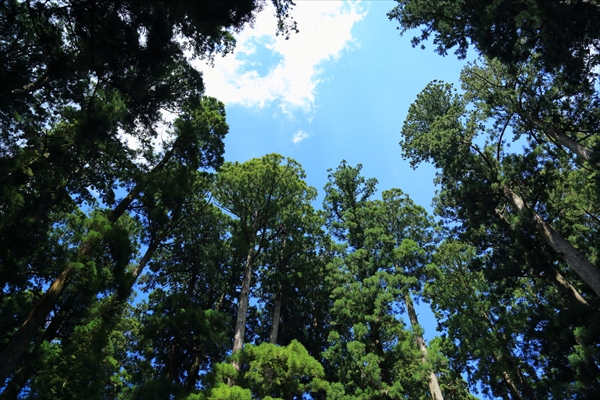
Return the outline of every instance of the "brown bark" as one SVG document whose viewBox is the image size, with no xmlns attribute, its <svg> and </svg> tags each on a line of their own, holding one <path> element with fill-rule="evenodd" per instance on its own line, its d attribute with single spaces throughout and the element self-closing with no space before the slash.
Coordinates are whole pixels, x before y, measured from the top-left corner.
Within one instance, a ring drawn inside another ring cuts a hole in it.
<svg viewBox="0 0 600 400">
<path fill-rule="evenodd" d="M 589 306 L 587 302 L 573 286 L 553 267 L 550 271 L 552 277 L 557 284 L 564 289 L 564 291 L 568 294 L 572 301 L 580 305 Z"/>
<path fill-rule="evenodd" d="M 165 366 L 166 374 L 165 372 L 165 377 L 167 381 L 171 381 L 175 380 L 178 376 L 177 372 L 180 365 L 179 358 L 179 352 L 178 337 L 176 334 L 174 341 L 171 345 L 169 352 L 168 359 Z"/>
<path fill-rule="evenodd" d="M 143 271 L 143 270 L 152 257 L 164 237 L 161 236 L 161 239 L 152 241 L 150 245 L 144 255 L 140 261 L 136 266 L 132 272 L 131 275 L 132 280 L 131 284 L 132 288 L 133 286 Z"/>
<path fill-rule="evenodd" d="M 276 345 L 277 343 L 278 333 L 279 329 L 280 319 L 282 300 L 282 285 L 279 281 L 277 288 L 277 292 L 275 296 L 274 305 L 272 324 L 271 332 L 270 334 L 269 343 Z"/>
<path fill-rule="evenodd" d="M 520 393 L 518 389 L 507 372 L 503 369 L 501 372 L 502 374 L 503 380 L 510 393 L 511 393 L 513 398 L 516 399 L 522 400 L 523 398 Z M 501 357 L 497 357 L 494 353 L 493 357 L 496 363 L 498 363 Z"/>
<path fill-rule="evenodd" d="M 199 369 L 200 363 L 200 359 L 199 355 L 195 354 L 194 360 L 188 372 L 188 373 L 185 385 L 186 389 L 191 392 L 192 390 L 196 389 L 196 385 L 198 378 Z"/>
<path fill-rule="evenodd" d="M 179 375 L 178 373 L 185 355 L 182 351 L 182 347 L 180 344 L 180 335 L 184 335 L 186 333 L 178 330 L 176 333 L 169 353 L 170 353 L 166 366 L 166 379 L 172 381 L 177 380 Z M 184 386 L 189 390 L 194 390 L 197 381 L 200 362 L 199 354 L 194 354 L 194 360 L 188 371 Z M 182 306 L 186 309 L 190 307 L 196 286 L 198 276 L 197 266 L 193 265 L 190 278 L 187 284 L 185 301 Z M 166 234 L 167 230 L 160 240 L 156 241 L 156 248 Z M 135 274 L 138 268 L 134 269 L 134 275 L 137 279 L 139 273 Z"/>
<path fill-rule="evenodd" d="M 560 130 L 556 129 L 549 125 L 545 124 L 537 118 L 530 115 L 522 115 L 522 117 L 543 131 L 549 137 L 560 145 L 565 147 L 578 156 L 587 161 L 591 162 L 594 154 L 593 150 L 583 145 L 570 137 Z M 599 169 L 600 167 L 600 163 L 590 163 L 594 168 Z"/>
<path fill-rule="evenodd" d="M 44 75 L 37 80 L 21 87 L 17 89 L 12 90 L 11 93 L 12 94 L 30 93 L 35 91 L 41 88 L 51 81 L 51 77 L 49 73 L 45 73 Z"/>
<path fill-rule="evenodd" d="M 559 254 L 562 259 L 568 263 L 584 282 L 588 284 L 596 294 L 600 296 L 600 271 L 582 254 L 576 249 L 551 226 L 547 223 L 536 213 L 532 210 L 528 209 L 523 200 L 506 185 L 504 187 L 504 194 L 510 205 L 522 215 L 531 221 L 547 243 Z"/>
<path fill-rule="evenodd" d="M 551 268 L 550 275 L 557 285 L 562 288 L 568 295 L 571 300 L 572 301 L 578 304 L 588 306 L 588 304 L 586 301 L 580 294 L 555 268 Z M 502 212 L 496 209 L 496 214 L 506 223 L 510 230 L 514 231 L 516 229 L 514 227 L 502 213 Z"/>
<path fill-rule="evenodd" d="M 40 299 L 25 321 L 13 336 L 0 355 L 0 385 L 4 384 L 6 380 L 14 371 L 28 346 L 32 341 L 36 334 L 44 325 L 48 316 L 54 307 L 59 297 L 66 287 L 75 268 L 73 264 L 69 264 L 54 281 L 49 288 Z"/>
<path fill-rule="evenodd" d="M 414 332 L 415 330 L 415 337 L 418 349 L 422 352 L 422 363 L 426 365 L 428 357 L 428 350 L 422 334 L 417 333 L 419 325 L 418 318 L 410 295 L 407 290 L 404 294 L 407 311 Z M 430 370 L 428 378 L 428 385 L 430 390 L 431 396 L 433 400 L 443 400 L 442 393 L 436 376 L 434 372 Z"/>
<path fill-rule="evenodd" d="M 526 380 L 526 379 L 521 372 L 518 363 L 510 350 L 508 350 L 506 354 L 501 354 L 493 353 L 492 355 L 496 364 L 500 365 L 503 364 L 513 370 L 515 375 L 518 379 L 519 384 L 522 388 L 522 392 L 518 389 L 510 375 L 503 368 L 501 372 L 505 383 L 507 387 L 512 394 L 513 398 L 523 399 L 521 392 L 525 393 L 525 398 L 533 400 L 537 400 L 532 388 Z M 481 314 L 486 321 L 490 329 L 495 335 L 499 335 L 504 343 L 508 342 L 506 335 L 503 333 L 499 334 L 497 329 L 494 323 L 485 311 L 481 310 Z"/>
<path fill-rule="evenodd" d="M 235 328 L 234 341 L 232 351 L 233 354 L 242 349 L 244 341 L 246 323 L 248 307 L 250 289 L 252 273 L 252 266 L 254 259 L 254 249 L 251 249 L 248 253 L 245 265 L 241 291 L 240 296 L 238 309 Z M 239 369 L 239 364 L 235 361 L 233 364 L 237 371 Z"/>
<path fill-rule="evenodd" d="M 32 352 L 26 355 L 24 364 L 17 370 L 10 381 L 8 382 L 0 396 L 0 400 L 16 400 L 23 389 L 35 371 L 35 365 L 30 364 L 31 361 L 36 359 L 40 350 L 41 346 L 44 341 L 51 341 L 55 339 L 61 326 L 65 319 L 62 307 L 61 309 L 61 313 L 54 317 L 51 322 L 45 330 L 40 341 L 36 345 Z"/>
<path fill-rule="evenodd" d="M 75 263 L 70 263 L 66 267 L 53 282 L 49 288 L 42 296 L 25 321 L 13 336 L 9 342 L 0 354 L 0 384 L 1 386 L 14 371 L 27 348 L 34 338 L 36 334 L 44 325 L 48 316 L 56 304 L 61 295 L 68 285 L 75 270 Z M 141 192 L 150 179 L 152 174 L 163 167 L 170 159 L 174 155 L 175 148 L 172 148 L 164 157 L 159 164 L 156 165 L 143 182 L 137 184 L 128 194 L 111 212 L 106 219 L 112 223 L 116 222 L 126 211 Z M 89 256 L 93 247 L 88 241 L 81 246 L 78 257 L 83 258 Z"/>
</svg>

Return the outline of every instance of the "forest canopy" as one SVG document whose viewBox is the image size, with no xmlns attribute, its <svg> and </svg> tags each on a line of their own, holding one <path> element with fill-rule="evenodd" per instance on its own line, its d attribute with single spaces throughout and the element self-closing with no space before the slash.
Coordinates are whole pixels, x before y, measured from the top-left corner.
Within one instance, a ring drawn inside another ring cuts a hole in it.
<svg viewBox="0 0 600 400">
<path fill-rule="evenodd" d="M 321 204 L 317 205 L 318 190 L 307 183 L 305 171 L 297 160 L 274 153 L 241 162 L 224 159 L 224 139 L 229 131 L 224 103 L 205 94 L 202 74 L 191 65 L 192 58 L 210 59 L 234 50 L 236 34 L 251 24 L 266 5 L 261 1 L 8 1 L 0 5 L 0 220 L 0 399 L 473 399 L 477 396 L 513 399 L 592 399 L 600 387 L 600 272 L 598 265 L 600 214 L 598 121 L 598 7 L 594 1 L 549 2 L 400 0 L 387 17 L 398 22 L 403 33 L 421 27 L 414 44 L 424 44 L 431 35 L 438 54 L 454 48 L 461 58 L 471 45 L 480 56 L 463 69 L 458 86 L 436 80 L 428 84 L 415 99 L 401 128 L 400 152 L 415 168 L 424 163 L 435 166 L 437 191 L 431 215 L 398 187 L 378 193 L 377 177 L 364 176 L 362 166 L 343 161 L 328 171 Z M 273 0 L 278 34 L 288 37 L 297 32 L 291 0 Z M 429 307 L 435 315 L 439 334 L 426 336 L 419 320 L 419 307 Z"/>
</svg>

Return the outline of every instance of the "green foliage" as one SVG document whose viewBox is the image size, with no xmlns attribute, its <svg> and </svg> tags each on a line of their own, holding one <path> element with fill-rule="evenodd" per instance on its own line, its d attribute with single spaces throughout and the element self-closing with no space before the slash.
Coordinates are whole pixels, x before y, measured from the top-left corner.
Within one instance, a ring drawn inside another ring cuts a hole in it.
<svg viewBox="0 0 600 400">
<path fill-rule="evenodd" d="M 323 380 L 324 374 L 323 368 L 319 362 L 309 355 L 304 346 L 294 339 L 288 346 L 278 346 L 268 343 L 263 343 L 257 346 L 253 345 L 246 345 L 243 349 L 232 356 L 232 360 L 237 361 L 241 367 L 239 373 L 232 364 L 226 363 L 218 364 L 210 376 L 211 388 L 207 390 L 206 399 L 230 398 L 225 396 L 238 396 L 237 398 L 285 399 L 292 398 L 300 398 L 311 393 L 315 394 L 320 391 L 326 391 L 330 385 Z M 232 379 L 237 383 L 233 386 L 227 386 L 226 382 Z"/>
<path fill-rule="evenodd" d="M 250 160 L 244 163 L 225 163 L 220 169 L 215 187 L 215 196 L 221 207 L 239 219 L 239 226 L 242 237 L 249 245 L 257 239 L 257 235 L 266 229 L 276 232 L 280 225 L 285 228 L 294 224 L 296 216 L 296 205 L 303 205 L 316 197 L 316 190 L 304 183 L 305 174 L 300 165 L 294 160 L 275 154 L 270 154 L 263 157 Z M 267 236 L 263 233 L 261 239 L 261 247 L 267 246 L 265 240 Z"/>
<path fill-rule="evenodd" d="M 399 22 L 402 33 L 415 28 L 421 28 L 421 34 L 411 39 L 414 46 L 421 44 L 433 36 L 433 44 L 439 54 L 446 55 L 448 50 L 455 48 L 455 54 L 465 59 L 468 47 L 472 45 L 482 54 L 490 58 L 498 58 L 507 65 L 513 65 L 528 60 L 534 54 L 538 54 L 544 70 L 564 75 L 568 80 L 580 84 L 593 76 L 593 71 L 600 61 L 597 55 L 598 28 L 600 24 L 600 10 L 596 1 L 577 1 L 551 2 L 540 0 L 525 2 L 506 0 L 471 0 L 455 1 L 397 0 L 398 5 L 388 13 L 388 17 Z"/>
<path fill-rule="evenodd" d="M 329 174 L 322 211 L 311 206 L 318 192 L 306 184 L 304 171 L 297 161 L 273 153 L 244 163 L 224 163 L 225 107 L 220 101 L 203 95 L 202 75 L 191 67 L 186 53 L 207 58 L 233 50 L 233 32 L 252 22 L 262 4 L 253 0 L 209 2 L 29 2 L 13 0 L 0 4 L 0 76 L 6 84 L 0 88 L 0 341 L 2 355 L 2 398 L 121 399 L 322 399 L 426 399 L 435 376 L 445 399 L 473 399 L 469 389 L 504 398 L 591 398 L 598 392 L 600 319 L 598 299 L 531 222 L 532 214 L 552 227 L 593 264 L 598 261 L 598 98 L 593 70 L 597 65 L 598 6 L 593 2 L 428 1 L 402 0 L 390 15 L 405 29 L 426 26 L 415 45 L 433 34 L 440 54 L 457 45 L 461 58 L 471 42 L 482 53 L 496 57 L 468 65 L 461 75 L 462 91 L 435 80 L 418 95 L 402 128 L 402 152 L 414 167 L 425 161 L 437 167 L 435 209 L 442 227 L 398 188 L 387 191 L 375 200 L 377 180 L 363 178 L 360 168 L 343 163 Z M 443 335 L 425 342 L 412 302 L 430 303 Z M 280 34 L 288 35 L 297 29 L 289 17 L 293 2 L 274 0 Z M 139 278 L 143 296 L 132 306 L 127 300 Z M 230 355 L 232 338 L 240 332 L 244 347 Z M 528 215 L 508 200 L 510 191 L 521 198 Z M 171 124 L 163 119 L 164 110 L 177 115 Z M 159 130 L 164 143 L 156 147 Z M 402 317 L 409 314 L 410 330 Z"/>
<path fill-rule="evenodd" d="M 332 329 L 328 338 L 328 346 L 323 355 L 327 362 L 329 381 L 341 384 L 331 388 L 333 398 L 389 398 L 421 398 L 427 394 L 428 367 L 422 363 L 422 354 L 415 342 L 417 332 L 407 330 L 403 321 L 396 316 L 403 308 L 404 294 L 419 288 L 432 237 L 430 222 L 423 209 L 414 205 L 399 189 L 384 192 L 381 200 L 372 200 L 376 184 L 375 179 L 366 179 L 360 175 L 361 166 L 350 167 L 343 161 L 335 171 L 330 171 L 324 203 L 328 226 L 335 237 L 344 241 L 345 248 L 340 250 L 339 263 L 331 278 L 335 284 L 332 294 Z"/>
<path fill-rule="evenodd" d="M 586 105 L 595 103 L 595 94 L 584 91 L 577 94 L 570 92 L 576 86 L 561 84 L 560 79 L 541 74 L 535 63 L 521 65 L 521 76 L 494 60 L 482 66 L 470 65 L 462 73 L 464 94 L 460 94 L 449 85 L 439 82 L 430 83 L 411 106 L 402 133 L 403 154 L 415 166 L 422 162 L 431 162 L 437 169 L 438 195 L 434 201 L 435 211 L 446 224 L 445 237 L 459 239 L 467 245 L 446 244 L 438 250 L 441 270 L 430 269 L 427 295 L 450 341 L 441 350 L 452 360 L 454 370 L 468 372 L 471 384 L 483 382 L 484 392 L 503 397 L 585 397 L 596 383 L 598 368 L 590 366 L 591 375 L 581 373 L 577 361 L 578 343 L 574 332 L 597 329 L 597 316 L 581 320 L 580 313 L 591 315 L 583 304 L 595 304 L 597 300 L 590 289 L 563 260 L 560 253 L 540 232 L 525 213 L 518 211 L 506 192 L 517 193 L 530 214 L 550 225 L 592 262 L 597 260 L 597 245 L 588 233 L 597 230 L 597 221 L 590 219 L 597 201 L 596 181 L 588 168 L 595 168 L 594 156 L 586 157 L 595 146 L 595 137 L 583 133 L 594 125 L 594 111 L 586 112 Z M 569 138 L 589 147 L 581 151 L 570 145 Z M 509 147 L 517 142 L 527 144 L 517 153 Z M 591 351 L 587 362 L 594 363 L 595 355 Z"/>
</svg>

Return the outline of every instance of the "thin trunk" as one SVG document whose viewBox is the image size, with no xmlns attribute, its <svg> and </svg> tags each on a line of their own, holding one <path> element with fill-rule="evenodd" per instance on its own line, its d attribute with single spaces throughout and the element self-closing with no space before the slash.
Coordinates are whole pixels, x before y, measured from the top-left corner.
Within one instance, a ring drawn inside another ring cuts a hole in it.
<svg viewBox="0 0 600 400">
<path fill-rule="evenodd" d="M 186 389 L 190 392 L 196 388 L 196 384 L 197 382 L 200 363 L 200 358 L 198 354 L 196 354 L 194 358 L 194 360 L 188 372 L 188 373 L 185 385 Z"/>
<path fill-rule="evenodd" d="M 277 287 L 277 292 L 275 296 L 273 316 L 271 333 L 270 334 L 269 343 L 276 345 L 277 343 L 278 333 L 279 329 L 280 319 L 282 300 L 282 285 L 279 281 Z"/>
<path fill-rule="evenodd" d="M 70 262 L 50 286 L 48 290 L 44 293 L 25 321 L 17 331 L 0 354 L 0 387 L 14 371 L 27 348 L 34 338 L 36 334 L 44 325 L 48 316 L 56 304 L 61 295 L 68 285 L 75 270 L 74 264 Z M 149 181 L 152 174 L 163 167 L 174 154 L 175 148 L 172 148 L 165 156 L 160 163 L 156 165 L 143 182 L 137 184 L 128 194 L 112 211 L 107 218 L 109 222 L 114 223 L 123 215 L 146 185 Z M 81 246 L 79 253 L 80 258 L 88 256 L 93 247 L 88 241 Z"/>
<path fill-rule="evenodd" d="M 269 339 L 269 343 L 276 345 L 278 336 L 280 320 L 282 299 L 282 287 L 281 278 L 279 278 L 277 282 L 277 289 L 275 295 L 274 306 L 271 331 Z M 280 258 L 277 264 L 276 270 L 280 272 L 284 268 L 286 264 L 293 256 L 294 252 L 286 257 L 285 255 L 286 243 L 286 237 L 284 236 L 280 253 Z M 281 226 L 280 228 L 279 233 L 281 230 Z"/>
<path fill-rule="evenodd" d="M 567 293 L 573 302 L 586 306 L 590 306 L 587 302 L 573 286 L 553 267 L 550 271 L 552 277 L 558 285 L 564 289 Z"/>
<path fill-rule="evenodd" d="M 186 356 L 185 354 L 189 354 L 185 347 L 185 343 L 181 344 L 180 338 L 186 334 L 184 331 L 177 329 L 173 339 L 169 357 L 166 364 L 166 368 L 167 372 L 166 376 L 167 380 L 174 381 L 179 379 L 179 371 Z M 195 289 L 198 276 L 197 275 L 197 266 L 193 265 L 190 278 L 187 283 L 187 287 L 185 293 L 185 298 L 181 304 L 184 309 L 189 309 L 192 305 L 192 299 Z M 188 373 L 195 369 L 194 365 L 196 365 L 196 371 L 193 377 L 188 374 L 188 376 L 184 384 L 186 388 L 193 383 L 194 387 L 197 377 L 197 367 L 199 364 L 199 359 L 197 353 Z"/>
<path fill-rule="evenodd" d="M 567 293 L 571 300 L 578 304 L 588 306 L 588 304 L 586 301 L 574 287 L 559 273 L 557 269 L 551 267 L 550 272 L 552 278 L 558 286 L 562 287 L 566 293 Z M 511 231 L 515 231 L 515 228 L 502 213 L 501 211 L 495 210 L 497 215 L 505 222 Z"/>
<path fill-rule="evenodd" d="M 592 288 L 596 294 L 600 296 L 600 271 L 582 254 L 576 249 L 566 240 L 551 226 L 547 223 L 536 213 L 532 210 L 528 209 L 523 200 L 506 185 L 504 187 L 504 194 L 510 204 L 522 215 L 529 219 L 535 226 L 545 240 L 561 257 L 565 261 L 569 264 L 580 277 L 585 282 Z"/>
<path fill-rule="evenodd" d="M 215 306 L 215 311 L 220 311 L 221 307 L 222 307 L 225 295 L 225 293 L 222 293 L 219 297 L 219 299 L 216 305 Z"/>
<path fill-rule="evenodd" d="M 565 147 L 578 156 L 589 162 L 591 166 L 595 167 L 596 169 L 600 169 L 600 163 L 591 163 L 594 155 L 594 151 L 588 147 L 584 146 L 561 131 L 543 123 L 542 121 L 537 118 L 530 115 L 526 116 L 521 115 L 527 120 L 545 133 L 549 137 L 560 145 Z"/>
<path fill-rule="evenodd" d="M 426 344 L 421 334 L 417 333 L 419 325 L 418 318 L 410 295 L 407 290 L 404 294 L 407 310 L 413 331 L 415 331 L 415 337 L 418 349 L 422 352 L 422 363 L 426 365 L 428 358 L 428 352 Z M 430 390 L 431 396 L 433 400 L 443 400 L 442 393 L 436 376 L 434 372 L 430 370 L 428 378 L 428 385 Z"/>
<path fill-rule="evenodd" d="M 143 271 L 143 270 L 152 257 L 154 253 L 157 249 L 159 245 L 162 241 L 163 237 L 161 239 L 153 241 L 151 243 L 144 255 L 140 261 L 133 270 L 131 274 L 132 282 L 132 286 L 133 286 Z"/>
<path fill-rule="evenodd" d="M 380 394 L 385 395 L 384 399 L 390 399 L 389 392 L 389 387 L 393 385 L 393 374 L 389 367 L 393 368 L 388 361 L 386 363 L 385 351 L 383 347 L 383 342 L 381 332 L 381 325 L 378 323 L 372 323 L 372 333 L 370 336 L 371 347 L 376 355 L 382 360 L 379 365 L 381 373 L 381 383 L 386 385 L 380 385 L 386 388 L 384 389 L 380 389 Z M 373 309 L 370 315 L 373 315 Z"/>
<path fill-rule="evenodd" d="M 50 341 L 56 338 L 61 325 L 64 320 L 64 315 L 59 314 L 59 315 L 55 317 L 46 329 L 41 339 L 32 352 L 27 355 L 26 356 L 24 364 L 17 370 L 10 381 L 8 382 L 0 396 L 0 400 L 16 400 L 31 377 L 36 371 L 31 362 L 35 360 L 44 341 Z"/>
<path fill-rule="evenodd" d="M 20 392 L 23 385 L 28 381 L 30 375 L 30 368 L 25 368 L 23 365 L 16 373 L 0 396 L 0 400 L 16 398 Z M 162 234 L 160 240 L 153 241 L 138 264 L 136 266 L 132 272 L 132 279 L 129 288 L 127 291 L 127 297 L 140 274 L 151 258 L 164 237 Z M 63 320 L 60 315 L 54 317 L 42 336 L 34 352 L 37 352 L 39 345 L 45 341 L 50 341 L 54 339 Z M 122 301 L 126 299 L 125 295 L 120 295 L 118 299 Z M 60 311 L 64 311 L 63 306 Z M 16 391 L 18 387 L 18 393 Z"/>
<path fill-rule="evenodd" d="M 179 353 L 178 336 L 176 335 L 172 344 L 170 348 L 169 353 L 168 359 L 165 366 L 166 374 L 165 372 L 165 377 L 167 381 L 171 382 L 177 378 L 178 376 L 177 370 L 180 365 L 179 358 Z"/>
<path fill-rule="evenodd" d="M 52 78 L 48 72 L 41 77 L 37 80 L 21 87 L 17 89 L 12 90 L 11 93 L 12 94 L 30 93 L 35 91 L 41 88 L 52 80 Z"/>
<path fill-rule="evenodd" d="M 520 393 L 518 389 L 507 372 L 506 372 L 503 368 L 501 372 L 503 379 L 503 380 L 509 391 L 514 399 L 523 400 L 523 398 Z M 494 361 L 498 364 L 500 363 L 501 356 L 497 356 L 496 354 L 493 354 Z"/>
<path fill-rule="evenodd" d="M 27 383 L 33 372 L 32 366 L 26 365 L 22 365 L 15 373 L 12 379 L 8 382 L 0 396 L 0 400 L 17 400 L 24 387 Z M 36 355 L 35 354 L 40 349 L 36 348 L 32 354 Z"/>
<path fill-rule="evenodd" d="M 506 384 L 513 395 L 514 398 L 523 399 L 521 392 L 525 393 L 525 398 L 532 400 L 536 400 L 536 397 L 532 388 L 523 375 L 515 358 L 507 344 L 508 342 L 506 335 L 503 333 L 499 333 L 494 323 L 485 311 L 481 310 L 481 314 L 486 321 L 490 329 L 495 335 L 499 335 L 503 342 L 502 346 L 507 349 L 507 356 L 504 354 L 499 354 L 493 353 L 492 355 L 496 364 L 500 365 L 503 364 L 513 369 L 515 374 L 522 389 L 521 391 L 518 389 L 508 373 L 503 368 L 501 372 Z"/>
<path fill-rule="evenodd" d="M 40 299 L 25 321 L 13 336 L 0 355 L 0 386 L 2 386 L 6 380 L 14 371 L 30 343 L 32 342 L 37 332 L 44 326 L 47 317 L 55 306 L 57 300 L 67 285 L 75 268 L 73 264 L 69 264 L 54 281 L 46 292 Z"/>
<path fill-rule="evenodd" d="M 239 302 L 235 328 L 234 341 L 232 351 L 232 355 L 243 348 L 246 323 L 248 308 L 249 297 L 252 273 L 252 265 L 254 257 L 254 249 L 251 249 L 248 253 L 245 265 L 244 274 Z M 238 371 L 239 369 L 239 364 L 236 362 L 232 363 Z"/>
</svg>

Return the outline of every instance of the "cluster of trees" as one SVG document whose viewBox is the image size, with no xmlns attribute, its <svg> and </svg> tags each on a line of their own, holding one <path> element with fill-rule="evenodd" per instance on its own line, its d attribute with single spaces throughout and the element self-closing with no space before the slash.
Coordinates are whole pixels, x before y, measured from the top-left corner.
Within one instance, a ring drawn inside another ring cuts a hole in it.
<svg viewBox="0 0 600 400">
<path fill-rule="evenodd" d="M 2 85 L 0 92 L 0 399 L 168 399 L 326 398 L 331 399 L 473 399 L 471 392 L 510 399 L 592 398 L 600 388 L 600 272 L 597 267 L 600 214 L 597 70 L 600 8 L 594 1 L 547 2 L 402 0 L 388 15 L 406 29 L 425 26 L 415 45 L 433 34 L 440 54 L 455 46 L 462 57 L 471 43 L 482 56 L 463 70 L 460 91 L 443 82 L 433 81 L 416 97 L 402 129 L 402 152 L 415 165 L 428 161 L 437 167 L 436 220 L 397 188 L 376 195 L 377 180 L 361 176 L 361 167 L 342 163 L 329 173 L 322 208 L 315 208 L 316 189 L 307 185 L 301 165 L 276 153 L 242 163 L 223 162 L 223 139 L 228 130 L 223 103 L 203 95 L 202 76 L 189 65 L 189 54 L 209 58 L 233 49 L 233 32 L 250 23 L 263 6 L 260 1 L 10 1 L 0 4 L 0 52 Z M 414 304 L 427 302 L 436 315 L 441 336 L 425 342 Z M 274 0 L 281 35 L 295 31 L 289 0 Z"/>
<path fill-rule="evenodd" d="M 445 56 L 451 48 L 462 59 L 470 46 L 480 57 L 462 70 L 459 89 L 438 80 L 427 85 L 411 106 L 402 129 L 401 150 L 414 167 L 425 161 L 437 167 L 438 194 L 434 200 L 435 212 L 444 227 L 446 240 L 455 240 L 455 253 L 438 250 L 443 258 L 452 257 L 454 261 L 444 263 L 447 272 L 459 275 L 439 275 L 438 282 L 448 281 L 457 291 L 474 291 L 478 295 L 469 300 L 469 307 L 476 307 L 469 321 L 457 317 L 466 304 L 438 302 L 434 293 L 431 303 L 459 356 L 469 375 L 484 382 L 487 394 L 507 398 L 595 398 L 599 383 L 598 298 L 600 291 L 600 271 L 598 264 L 599 193 L 599 100 L 598 85 L 600 8 L 596 1 L 459 1 L 397 0 L 398 5 L 387 15 L 398 22 L 403 32 L 420 27 L 421 34 L 413 38 L 413 45 L 425 44 L 431 36 L 437 52 Z"/>
</svg>

